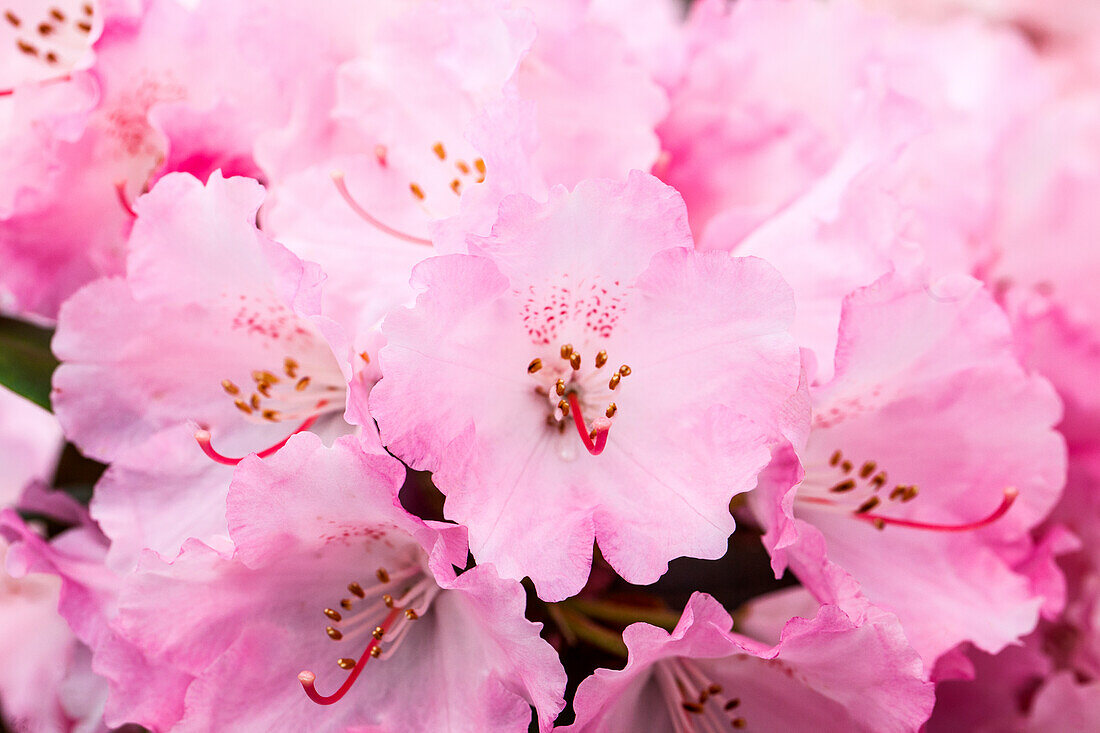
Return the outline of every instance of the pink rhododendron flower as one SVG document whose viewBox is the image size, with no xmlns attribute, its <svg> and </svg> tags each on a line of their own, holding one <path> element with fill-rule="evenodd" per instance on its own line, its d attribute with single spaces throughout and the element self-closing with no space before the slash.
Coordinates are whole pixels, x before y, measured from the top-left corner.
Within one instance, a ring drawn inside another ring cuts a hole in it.
<svg viewBox="0 0 1100 733">
<path fill-rule="evenodd" d="M 0 464 L 3 468 L 0 474 L 0 507 L 13 506 L 29 483 L 33 481 L 49 481 L 56 467 L 62 443 L 61 431 L 56 419 L 40 407 L 6 389 L 0 388 Z"/>
<path fill-rule="evenodd" d="M 0 668 L 0 716 L 13 730 L 31 733 L 54 733 L 58 731 L 107 731 L 101 720 L 106 685 L 91 672 L 90 653 L 77 639 L 57 610 L 60 582 L 56 576 L 38 573 L 13 578 L 0 566 L 0 655 L 5 661 Z M 0 561 L 4 560 L 8 552 L 8 544 L 0 538 Z"/>
<path fill-rule="evenodd" d="M 145 562 L 124 590 L 118 627 L 145 652 L 195 676 L 179 728 L 252 726 L 269 730 L 344 730 L 350 727 L 402 730 L 527 730 L 533 704 L 545 731 L 563 704 L 564 674 L 552 650 L 538 635 L 539 626 L 523 619 L 524 592 L 518 583 L 499 579 L 486 565 L 456 575 L 451 565 L 465 565 L 467 555 L 463 529 L 452 525 L 428 524 L 406 513 L 394 499 L 405 470 L 377 447 L 367 453 L 353 437 L 342 438 L 329 450 L 313 435 L 294 437 L 282 452 L 264 461 L 252 457 L 241 464 L 230 493 L 230 527 L 236 549 L 232 558 L 194 541 L 171 563 Z M 464 700 L 460 709 L 448 699 Z"/>
<path fill-rule="evenodd" d="M 206 187 L 186 173 L 168 176 L 135 204 L 137 213 L 126 278 L 105 279 L 89 285 L 65 304 L 53 348 L 63 361 L 54 378 L 54 407 L 69 437 L 91 456 L 114 463 L 98 492 L 91 512 L 114 543 L 113 554 L 132 561 L 143 547 L 173 556 L 188 537 L 198 537 L 225 549 L 224 499 L 232 471 L 227 468 L 249 453 L 271 454 L 294 432 L 311 428 L 344 433 L 345 370 L 320 332 L 326 324 L 310 317 L 318 312 L 320 273 L 259 232 L 253 222 L 264 193 L 256 182 L 213 175 Z M 154 505 L 161 520 L 154 525 L 134 520 Z"/>
<path fill-rule="evenodd" d="M 777 573 L 789 565 L 820 598 L 842 601 L 857 588 L 872 601 L 899 616 L 908 637 L 930 668 L 939 656 L 964 640 L 993 653 L 1035 627 L 1042 600 L 1012 567 L 1026 555 L 1027 531 L 1044 518 L 1057 498 L 1064 477 L 1065 457 L 1061 438 L 1051 429 L 1060 416 L 1059 403 L 1046 381 L 1024 373 L 1013 353 L 1007 319 L 974 281 L 967 279 L 924 285 L 895 274 L 852 294 L 844 303 L 834 378 L 811 389 L 815 419 L 806 448 L 798 454 L 804 476 L 788 491 L 796 464 L 776 464 L 768 490 L 750 495 L 750 503 L 768 531 L 764 538 Z"/>
<path fill-rule="evenodd" d="M 778 644 L 771 646 L 729 631 L 734 623 L 722 606 L 705 594 L 694 594 L 672 634 L 647 624 L 633 624 L 622 634 L 631 655 L 621 671 L 601 669 L 580 684 L 575 701 L 577 720 L 568 731 L 703 730 L 761 730 L 914 731 L 931 711 L 932 686 L 922 680 L 920 660 L 907 643 L 899 625 L 891 616 L 869 609 L 864 617 L 853 619 L 834 606 L 825 606 L 813 619 L 793 618 L 784 628 Z"/>
<path fill-rule="evenodd" d="M 652 178 L 636 172 L 624 183 L 589 180 L 570 192 L 556 187 L 545 205 L 521 196 L 505 201 L 491 237 L 469 239 L 470 254 L 434 258 L 419 265 L 414 276 L 423 291 L 414 309 L 394 311 L 383 326 L 388 342 L 381 354 L 383 378 L 371 395 L 371 408 L 387 446 L 414 467 L 433 471 L 436 483 L 447 496 L 446 515 L 469 526 L 474 557 L 494 564 L 507 577 L 530 576 L 544 599 L 564 598 L 580 589 L 589 571 L 593 537 L 612 566 L 631 583 L 653 582 L 676 556 L 719 557 L 734 526 L 726 506 L 733 495 L 750 489 L 769 455 L 768 442 L 778 435 L 780 412 L 798 385 L 798 355 L 786 330 L 792 314 L 787 286 L 763 261 L 693 253 L 680 197 Z"/>
</svg>

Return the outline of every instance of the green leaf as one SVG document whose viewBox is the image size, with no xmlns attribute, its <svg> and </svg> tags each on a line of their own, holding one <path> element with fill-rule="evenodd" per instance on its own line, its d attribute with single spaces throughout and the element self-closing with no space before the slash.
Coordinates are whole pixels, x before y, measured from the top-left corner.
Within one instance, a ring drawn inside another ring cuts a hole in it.
<svg viewBox="0 0 1100 733">
<path fill-rule="evenodd" d="M 50 341 L 54 331 L 13 319 L 0 317 L 0 384 L 49 410 L 52 373 L 59 363 L 50 350 Z"/>
</svg>

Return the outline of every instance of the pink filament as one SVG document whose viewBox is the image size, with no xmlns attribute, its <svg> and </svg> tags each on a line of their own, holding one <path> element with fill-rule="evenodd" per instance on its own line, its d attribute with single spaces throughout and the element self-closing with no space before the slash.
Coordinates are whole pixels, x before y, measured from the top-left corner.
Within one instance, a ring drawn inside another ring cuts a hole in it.
<svg viewBox="0 0 1100 733">
<path fill-rule="evenodd" d="M 922 522 L 888 517 L 871 514 L 857 514 L 859 518 L 872 523 L 878 521 L 888 525 L 944 532 L 959 532 L 980 529 L 993 523 L 1005 515 L 1018 496 L 1018 490 L 1010 487 L 1004 491 L 1002 503 L 989 515 L 982 519 L 964 524 L 946 525 Z"/>
<path fill-rule="evenodd" d="M 570 410 L 573 416 L 575 426 L 587 450 L 593 455 L 600 455 L 603 451 L 606 445 L 609 431 L 609 427 L 597 431 L 595 444 L 591 439 L 582 414 L 578 398 L 575 392 L 571 392 L 568 396 Z"/>
<path fill-rule="evenodd" d="M 365 221 L 384 233 L 407 242 L 422 245 L 433 246 L 430 240 L 405 233 L 391 227 L 376 219 L 359 204 L 350 194 L 345 183 L 343 172 L 332 172 L 331 177 L 339 193 L 353 211 Z"/>
<path fill-rule="evenodd" d="M 211 444 L 211 433 L 205 429 L 201 429 L 195 432 L 194 436 L 204 453 L 217 463 L 234 466 L 242 461 L 244 457 L 236 458 L 228 457 L 218 452 Z M 318 420 L 318 415 L 313 415 L 308 418 L 283 440 L 254 454 L 260 458 L 264 458 L 275 453 L 285 446 L 291 437 L 310 428 Z"/>
<path fill-rule="evenodd" d="M 373 638 L 370 642 L 352 670 L 341 686 L 332 695 L 324 696 L 317 692 L 315 685 L 316 676 L 312 671 L 306 670 L 299 673 L 298 678 L 309 698 L 314 702 L 320 705 L 330 705 L 340 700 L 351 688 L 361 673 L 366 664 L 370 660 L 372 651 L 379 646 L 381 639 Z M 393 608 L 379 626 L 385 631 L 389 631 L 399 614 L 404 610 L 400 608 Z"/>
</svg>

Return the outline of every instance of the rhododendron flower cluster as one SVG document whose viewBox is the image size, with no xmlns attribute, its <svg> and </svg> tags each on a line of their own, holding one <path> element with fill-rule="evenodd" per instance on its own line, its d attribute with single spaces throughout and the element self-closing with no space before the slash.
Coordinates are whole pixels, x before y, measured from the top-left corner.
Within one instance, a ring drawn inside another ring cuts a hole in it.
<svg viewBox="0 0 1100 733">
<path fill-rule="evenodd" d="M 1084 2 L 929 0 L 279 0 L 0 0 L 0 732 L 187 731 L 389 732 L 1100 731 L 1100 188 L 1100 13 Z"/>
</svg>

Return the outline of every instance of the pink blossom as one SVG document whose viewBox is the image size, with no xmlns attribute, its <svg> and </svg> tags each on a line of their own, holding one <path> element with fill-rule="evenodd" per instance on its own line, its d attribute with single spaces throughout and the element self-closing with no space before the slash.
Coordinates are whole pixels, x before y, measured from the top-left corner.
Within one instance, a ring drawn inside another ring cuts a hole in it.
<svg viewBox="0 0 1100 733">
<path fill-rule="evenodd" d="M 4 388 L 0 388 L 0 466 L 4 466 L 0 474 L 0 508 L 14 505 L 27 485 L 33 481 L 50 481 L 55 470 L 62 443 L 61 430 L 55 418 L 40 407 Z"/>
<path fill-rule="evenodd" d="M 311 428 L 337 433 L 349 430 L 339 417 L 345 405 L 347 354 L 336 357 L 321 332 L 329 326 L 318 318 L 320 273 L 256 230 L 255 215 L 264 195 L 261 187 L 251 180 L 213 175 L 206 187 L 185 173 L 167 176 L 135 204 L 137 214 L 125 278 L 104 279 L 86 287 L 65 304 L 53 346 L 62 363 L 54 377 L 54 407 L 67 435 L 91 456 L 114 464 L 98 490 L 91 512 L 115 544 L 111 550 L 122 563 L 146 547 L 171 557 L 191 535 L 224 548 L 227 540 L 223 506 L 233 463 L 250 452 L 271 453 L 296 431 Z"/>
<path fill-rule="evenodd" d="M 0 536 L 12 543 L 7 558 L 7 571 L 17 579 L 45 579 L 56 590 L 56 581 L 48 578 L 60 579 L 60 592 L 55 598 L 57 612 L 68 622 L 73 650 L 66 680 L 58 691 L 61 704 L 72 718 L 81 720 L 88 730 L 98 730 L 99 719 L 110 729 L 136 720 L 151 728 L 159 729 L 179 713 L 189 678 L 150 662 L 135 648 L 116 635 L 109 625 L 116 611 L 119 577 L 105 568 L 106 539 L 89 524 L 67 531 L 47 543 L 8 509 L 0 513 Z M 57 657 L 48 660 L 56 675 Z M 90 672 L 88 668 L 88 649 L 92 654 Z"/>
<path fill-rule="evenodd" d="M 628 627 L 622 635 L 630 653 L 625 667 L 619 671 L 601 669 L 580 684 L 574 704 L 578 717 L 568 731 L 703 730 L 800 730 L 810 728 L 826 731 L 912 731 L 928 716 L 932 706 L 932 686 L 922 680 L 920 660 L 907 643 L 895 618 L 870 609 L 864 617 L 851 618 L 835 606 L 824 606 L 813 619 L 792 618 L 774 647 L 730 631 L 734 620 L 713 598 L 698 592 L 693 595 L 673 633 L 639 622 Z"/>
<path fill-rule="evenodd" d="M 1014 356 L 1007 319 L 975 281 L 961 277 L 928 285 L 894 274 L 852 294 L 844 303 L 833 379 L 811 389 L 815 419 L 807 446 L 798 456 L 801 464 L 780 461 L 772 468 L 767 490 L 750 494 L 750 504 L 767 529 L 765 539 L 777 574 L 789 565 L 819 598 L 841 602 L 859 592 L 899 617 L 911 641 L 929 668 L 940 655 L 964 640 L 993 653 L 1035 627 L 1043 601 L 1031 584 L 1050 585 L 1013 568 L 1030 554 L 1026 532 L 1046 516 L 1057 499 L 1064 478 L 1065 453 L 1061 437 L 1051 429 L 1061 415 L 1058 401 L 1046 380 L 1025 373 Z"/>
<path fill-rule="evenodd" d="M 624 183 L 588 180 L 571 192 L 556 187 L 545 205 L 520 195 L 505 201 L 491 237 L 469 239 L 471 254 L 434 258 L 419 265 L 413 277 L 422 291 L 415 308 L 392 312 L 383 329 L 389 341 L 381 353 L 383 378 L 371 396 L 371 408 L 387 446 L 415 468 L 433 471 L 435 482 L 447 496 L 446 515 L 469 526 L 474 557 L 494 564 L 505 577 L 530 576 L 544 599 L 561 599 L 578 591 L 588 574 L 594 537 L 612 566 L 631 583 L 653 582 L 676 556 L 720 557 L 734 525 L 726 507 L 732 495 L 750 489 L 769 454 L 767 441 L 778 434 L 779 413 L 798 386 L 798 355 L 786 330 L 792 316 L 788 288 L 763 261 L 692 253 L 681 199 L 651 177 L 636 172 Z"/>
<path fill-rule="evenodd" d="M 727 230 L 744 236 L 803 192 L 832 166 L 846 146 L 860 133 L 867 105 L 899 96 L 920 108 L 928 117 L 927 127 L 880 183 L 935 224 L 939 237 L 946 222 L 960 243 L 980 247 L 994 206 L 996 160 L 1016 125 L 1050 92 L 1049 81 L 1020 39 L 970 21 L 931 27 L 906 25 L 882 14 L 871 13 L 850 2 L 748 0 L 730 5 L 717 0 L 695 4 L 689 24 L 689 59 L 684 79 L 672 89 L 672 111 L 659 130 L 669 160 L 660 176 L 683 193 L 696 235 L 702 238 L 713 221 L 726 220 Z"/>
<path fill-rule="evenodd" d="M 6 661 L 0 668 L 0 698 L 3 704 L 3 718 L 11 729 L 31 733 L 55 733 L 59 731 L 107 731 L 100 721 L 106 685 L 91 672 L 90 653 L 77 639 L 57 610 L 61 581 L 55 576 L 36 572 L 18 578 L 10 577 L 0 565 L 0 655 Z M 0 539 L 0 562 L 8 555 L 8 544 Z"/>
<path fill-rule="evenodd" d="M 452 525 L 427 524 L 403 511 L 395 498 L 405 471 L 377 445 L 368 453 L 350 436 L 325 449 L 317 437 L 305 433 L 292 439 L 283 451 L 265 461 L 249 457 L 238 469 L 229 497 L 229 524 L 236 550 L 230 557 L 192 540 L 170 564 L 150 559 L 125 585 L 117 627 L 146 653 L 196 677 L 187 692 L 186 712 L 177 729 L 237 728 L 243 725 L 289 730 L 344 730 L 351 726 L 379 726 L 387 730 L 526 730 L 533 704 L 545 731 L 563 705 L 564 674 L 551 647 L 538 637 L 539 626 L 523 619 L 525 596 L 519 583 L 499 579 L 486 565 L 455 575 L 452 565 L 466 565 L 465 531 Z"/>
</svg>

